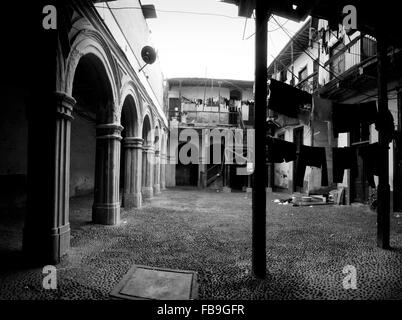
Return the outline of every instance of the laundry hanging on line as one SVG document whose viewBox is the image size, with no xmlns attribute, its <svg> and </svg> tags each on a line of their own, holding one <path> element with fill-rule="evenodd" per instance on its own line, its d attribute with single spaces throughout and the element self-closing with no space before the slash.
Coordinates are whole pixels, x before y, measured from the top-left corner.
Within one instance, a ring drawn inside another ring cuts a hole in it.
<svg viewBox="0 0 402 320">
<path fill-rule="evenodd" d="M 353 173 L 357 173 L 357 151 L 355 147 L 343 147 L 339 148 L 332 148 L 333 170 L 333 183 L 343 183 L 344 169 L 351 169 Z"/>
<path fill-rule="evenodd" d="M 299 153 L 296 164 L 296 177 L 295 181 L 297 186 L 303 187 L 303 183 L 305 172 L 307 166 L 313 166 L 321 169 L 321 186 L 328 186 L 328 177 L 326 156 L 325 147 L 314 147 L 301 145 Z"/>
<path fill-rule="evenodd" d="M 308 104 L 311 105 L 312 103 L 312 95 L 305 91 L 296 88 L 292 86 L 271 78 L 269 86 L 269 99 L 268 108 L 279 113 L 290 117 L 297 118 L 303 106 Z"/>
<path fill-rule="evenodd" d="M 378 142 L 358 147 L 358 154 L 362 159 L 366 177 L 370 187 L 374 188 L 376 187 L 374 179 L 374 175 L 379 176 L 379 171 L 380 165 L 379 156 L 381 153 L 381 148 L 382 148 Z M 388 147 L 385 147 L 387 150 L 388 151 Z"/>
<path fill-rule="evenodd" d="M 336 139 L 340 133 L 344 133 L 353 131 L 359 128 L 361 124 L 365 124 L 369 125 L 374 123 L 378 118 L 377 106 L 375 101 L 370 101 L 370 102 L 354 104 L 343 104 L 334 102 L 332 106 L 332 114 L 333 134 Z"/>
<path fill-rule="evenodd" d="M 266 161 L 276 163 L 288 162 L 296 160 L 297 155 L 296 152 L 296 146 L 294 143 L 290 142 L 280 139 L 269 136 L 267 136 L 267 154 L 268 156 Z"/>
</svg>

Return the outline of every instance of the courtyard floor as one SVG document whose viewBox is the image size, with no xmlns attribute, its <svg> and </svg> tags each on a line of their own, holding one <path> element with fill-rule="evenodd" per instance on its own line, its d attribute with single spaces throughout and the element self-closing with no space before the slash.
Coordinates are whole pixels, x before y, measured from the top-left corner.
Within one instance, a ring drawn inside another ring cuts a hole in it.
<svg viewBox="0 0 402 320">
<path fill-rule="evenodd" d="M 57 267 L 58 290 L 43 290 L 42 285 L 43 274 L 40 268 L 30 269 L 22 266 L 20 254 L 22 231 L 22 218 L 16 213 L 0 216 L 0 299 L 109 299 L 109 294 L 133 264 L 165 268 L 192 270 L 199 272 L 199 299 L 402 299 L 402 215 L 393 213 L 391 219 L 391 250 L 382 250 L 376 247 L 376 214 L 364 206 L 336 206 L 296 207 L 275 204 L 272 200 L 278 198 L 286 198 L 287 194 L 271 193 L 267 194 L 267 278 L 263 281 L 254 279 L 251 274 L 251 194 L 241 193 L 223 193 L 186 188 L 172 188 L 155 197 L 142 208 L 122 212 L 122 222 L 120 226 L 102 226 L 91 223 L 91 199 L 86 197 L 72 199 L 70 207 L 71 239 L 71 251 Z M 342 283 L 345 276 L 342 271 L 346 265 L 354 265 L 357 270 L 357 289 L 344 290 Z"/>
</svg>

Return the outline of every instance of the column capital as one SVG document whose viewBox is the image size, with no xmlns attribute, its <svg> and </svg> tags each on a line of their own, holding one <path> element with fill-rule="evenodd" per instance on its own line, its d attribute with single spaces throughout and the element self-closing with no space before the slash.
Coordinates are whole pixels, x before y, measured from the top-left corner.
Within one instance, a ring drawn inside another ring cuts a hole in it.
<svg viewBox="0 0 402 320">
<path fill-rule="evenodd" d="M 114 123 L 110 123 L 112 124 L 105 124 L 97 125 L 96 127 L 97 135 L 96 139 L 115 139 L 120 140 L 122 139 L 121 134 L 121 130 L 122 132 L 123 128 L 120 124 Z"/>
<path fill-rule="evenodd" d="M 54 92 L 38 92 L 26 98 L 26 103 L 27 107 L 28 118 L 35 120 L 42 117 L 44 110 L 51 110 L 47 108 L 49 107 L 54 110 L 56 118 L 59 118 L 71 120 L 73 119 L 72 114 L 73 108 L 77 101 L 72 97 L 63 92 L 56 91 Z"/>
<path fill-rule="evenodd" d="M 56 91 L 55 93 L 54 91 L 54 96 L 56 100 L 56 112 L 57 116 L 71 120 L 73 119 L 72 114 L 73 108 L 76 103 L 76 100 L 65 93 Z"/>
<path fill-rule="evenodd" d="M 142 148 L 144 141 L 142 138 L 138 137 L 127 137 L 123 139 L 123 147 L 129 149 L 142 149 Z"/>
</svg>

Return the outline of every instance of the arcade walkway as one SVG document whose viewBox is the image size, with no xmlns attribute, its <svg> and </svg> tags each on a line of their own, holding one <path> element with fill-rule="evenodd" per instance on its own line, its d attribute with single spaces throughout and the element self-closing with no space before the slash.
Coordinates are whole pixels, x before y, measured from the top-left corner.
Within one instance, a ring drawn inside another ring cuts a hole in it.
<svg viewBox="0 0 402 320">
<path fill-rule="evenodd" d="M 253 279 L 250 274 L 251 246 L 251 203 L 250 194 L 240 193 L 225 194 L 194 189 L 176 188 L 167 190 L 142 208 L 122 212 L 122 224 L 118 226 L 95 225 L 91 223 L 91 198 L 76 198 L 71 201 L 71 220 L 72 237 L 70 254 L 58 267 L 58 290 L 48 291 L 42 289 L 42 269 L 28 269 L 20 266 L 19 248 L 22 226 L 14 212 L 14 219 L 2 216 L 0 223 L 0 299 L 108 299 L 108 294 L 133 264 L 138 264 L 169 268 L 186 269 L 198 271 L 200 282 L 199 298 L 207 299 L 402 299 L 402 217 L 395 214 L 391 220 L 391 245 L 395 248 L 387 252 L 375 247 L 376 215 L 365 207 L 343 206 L 294 207 L 275 204 L 270 200 L 287 195 L 281 194 L 268 195 L 267 234 L 267 250 L 268 279 L 262 282 Z M 343 267 L 351 264 L 357 268 L 357 290 L 346 290 L 342 288 Z"/>
</svg>

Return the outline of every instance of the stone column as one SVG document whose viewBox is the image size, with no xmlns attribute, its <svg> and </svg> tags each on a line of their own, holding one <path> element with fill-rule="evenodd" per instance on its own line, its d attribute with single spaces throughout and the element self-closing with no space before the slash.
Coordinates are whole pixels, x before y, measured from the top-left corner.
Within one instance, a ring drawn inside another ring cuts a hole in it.
<svg viewBox="0 0 402 320">
<path fill-rule="evenodd" d="M 27 191 L 27 212 L 23 235 L 23 250 L 31 262 L 57 264 L 70 247 L 69 203 L 70 146 L 72 111 L 75 104 L 75 100 L 63 93 L 57 92 L 52 94 L 44 94 L 34 99 L 27 104 L 28 125 L 28 168 Z"/>
<path fill-rule="evenodd" d="M 160 152 L 159 150 L 155 150 L 154 157 L 154 172 L 153 191 L 154 195 L 160 194 Z"/>
<path fill-rule="evenodd" d="M 95 180 L 94 202 L 93 206 L 92 217 L 94 223 L 109 225 L 115 225 L 119 223 L 120 219 L 119 183 L 120 173 L 120 152 L 121 132 L 123 128 L 121 125 L 112 123 L 113 124 L 103 124 L 96 127 L 97 132 L 96 151 Z"/>
<path fill-rule="evenodd" d="M 160 186 L 161 190 L 166 190 L 166 166 L 167 158 L 166 153 L 162 153 L 160 158 L 161 160 L 160 171 L 161 169 L 160 176 Z"/>
<path fill-rule="evenodd" d="M 137 208 L 141 207 L 142 203 L 142 195 L 141 191 L 142 185 L 142 179 L 141 175 L 142 171 L 142 151 L 143 139 L 136 137 L 128 137 L 123 140 L 123 148 L 125 148 L 125 166 L 124 170 L 125 179 L 124 183 L 123 200 L 123 206 L 126 208 L 130 208 L 134 207 Z"/>
<path fill-rule="evenodd" d="M 148 145 L 143 146 L 142 160 L 143 158 L 142 169 L 142 194 L 143 198 L 148 198 L 146 199 L 152 198 L 153 194 L 153 179 L 154 149 L 153 147 L 149 145 Z"/>
</svg>

